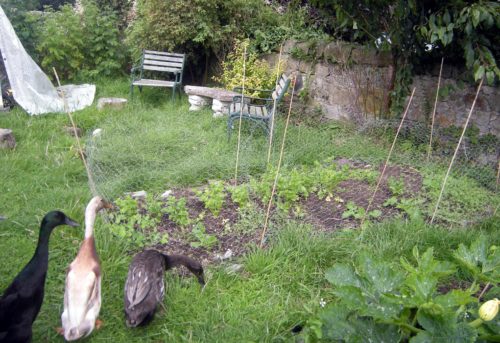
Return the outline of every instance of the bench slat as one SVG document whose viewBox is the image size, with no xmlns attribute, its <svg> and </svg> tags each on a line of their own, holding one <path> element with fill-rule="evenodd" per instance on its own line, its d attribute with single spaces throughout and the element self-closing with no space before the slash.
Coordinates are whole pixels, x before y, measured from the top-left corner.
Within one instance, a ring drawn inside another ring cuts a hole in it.
<svg viewBox="0 0 500 343">
<path fill-rule="evenodd" d="M 175 62 L 182 63 L 184 59 L 183 57 L 165 56 L 156 55 L 150 54 L 145 54 L 144 56 L 144 60 L 154 60 L 171 62 Z"/>
<path fill-rule="evenodd" d="M 165 52 L 149 50 L 144 50 L 144 53 L 151 54 L 166 56 L 173 56 L 180 57 L 184 57 L 184 54 L 175 53 Z"/>
<path fill-rule="evenodd" d="M 180 68 L 176 68 L 162 67 L 156 66 L 144 65 L 143 68 L 143 70 L 145 70 L 160 71 L 177 73 L 181 72 L 181 70 Z"/>
<path fill-rule="evenodd" d="M 137 80 L 133 82 L 133 85 L 138 86 L 143 86 L 162 87 L 173 87 L 175 84 L 175 82 L 171 81 L 156 80 L 148 79 L 140 79 L 142 80 Z"/>
<path fill-rule="evenodd" d="M 153 65 L 160 66 L 177 68 L 182 69 L 182 63 L 172 62 L 156 61 L 148 60 L 144 60 L 144 65 Z"/>
</svg>

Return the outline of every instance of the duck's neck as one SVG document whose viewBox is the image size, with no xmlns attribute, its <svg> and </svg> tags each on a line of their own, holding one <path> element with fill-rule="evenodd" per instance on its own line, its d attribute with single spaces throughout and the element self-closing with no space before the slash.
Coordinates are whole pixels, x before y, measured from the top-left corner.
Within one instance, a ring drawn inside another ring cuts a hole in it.
<svg viewBox="0 0 500 343">
<path fill-rule="evenodd" d="M 187 267 L 191 265 L 193 260 L 190 258 L 186 256 L 180 255 L 168 255 L 164 254 L 163 256 L 164 256 L 166 263 L 166 269 L 168 269 L 176 267 L 183 265 Z"/>
<path fill-rule="evenodd" d="M 52 231 L 54 227 L 41 227 L 39 235 L 39 237 L 36 249 L 34 254 L 33 259 L 35 258 L 41 263 L 48 264 L 49 243 L 49 239 Z"/>
<path fill-rule="evenodd" d="M 92 237 L 93 237 L 94 227 L 96 216 L 97 211 L 96 210 L 93 206 L 89 206 L 86 208 L 85 217 L 85 237 L 86 239 Z"/>
</svg>

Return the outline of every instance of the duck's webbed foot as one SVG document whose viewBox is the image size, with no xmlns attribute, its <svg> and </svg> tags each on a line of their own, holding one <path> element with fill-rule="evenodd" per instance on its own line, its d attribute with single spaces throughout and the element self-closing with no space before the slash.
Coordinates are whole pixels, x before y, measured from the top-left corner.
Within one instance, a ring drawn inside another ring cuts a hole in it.
<svg viewBox="0 0 500 343">
<path fill-rule="evenodd" d="M 98 318 L 95 322 L 95 329 L 98 330 L 103 326 L 103 321 L 99 319 Z"/>
<path fill-rule="evenodd" d="M 58 334 L 60 335 L 64 335 L 64 328 L 62 327 L 56 327 L 55 329 Z"/>
</svg>

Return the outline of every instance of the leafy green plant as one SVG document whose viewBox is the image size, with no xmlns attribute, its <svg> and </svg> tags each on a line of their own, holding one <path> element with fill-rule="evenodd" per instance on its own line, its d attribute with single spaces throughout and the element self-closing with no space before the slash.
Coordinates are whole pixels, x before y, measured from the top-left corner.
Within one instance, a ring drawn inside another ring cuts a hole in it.
<svg viewBox="0 0 500 343">
<path fill-rule="evenodd" d="M 309 178 L 306 173 L 303 173 L 294 168 L 293 170 L 285 174 L 278 179 L 277 188 L 278 203 L 278 207 L 286 212 L 301 196 L 307 197 L 309 193 L 308 190 L 309 182 Z"/>
<path fill-rule="evenodd" d="M 119 25 L 119 21 L 115 13 L 108 9 L 101 10 L 94 0 L 86 0 L 83 2 L 84 8 L 82 22 L 82 29 L 84 41 L 84 49 L 82 52 L 84 56 L 83 70 L 80 71 L 83 78 L 94 78 L 98 76 L 111 76 L 119 74 L 124 64 L 125 54 L 124 46 L 120 39 Z"/>
<path fill-rule="evenodd" d="M 193 238 L 197 240 L 190 243 L 190 245 L 194 247 L 202 247 L 208 249 L 212 248 L 212 247 L 218 243 L 218 239 L 215 235 L 211 235 L 206 233 L 206 229 L 202 222 L 197 222 L 193 227 L 191 232 L 193 237 Z"/>
<path fill-rule="evenodd" d="M 338 170 L 335 164 L 328 166 L 323 166 L 318 162 L 316 162 L 314 169 L 310 172 L 311 178 L 314 182 L 314 184 L 311 188 L 311 192 L 317 192 L 318 197 L 322 199 L 331 194 L 337 185 L 348 178 L 348 167 L 342 168 Z"/>
<path fill-rule="evenodd" d="M 86 0 L 82 2 L 83 14 L 76 13 L 71 5 L 62 5 L 58 11 L 47 9 L 42 21 L 39 37 L 38 51 L 40 55 L 42 67 L 52 72 L 51 68 L 55 67 L 61 79 L 74 79 L 79 76 L 85 78 L 92 77 L 117 75 L 122 68 L 124 59 L 124 48 L 119 36 L 118 21 L 114 13 L 109 11 L 100 11 L 94 0 Z"/>
<path fill-rule="evenodd" d="M 231 89 L 242 86 L 243 76 L 245 77 L 245 94 L 252 96 L 270 97 L 270 94 L 257 91 L 247 90 L 250 89 L 265 89 L 269 90 L 275 88 L 276 75 L 281 73 L 284 69 L 284 62 L 272 69 L 267 62 L 263 60 L 259 60 L 255 52 L 249 51 L 244 54 L 249 45 L 249 39 L 242 41 L 237 41 L 233 50 L 227 56 L 224 62 L 222 62 L 222 74 L 218 77 L 214 77 L 214 80 L 221 83 L 227 89 Z"/>
<path fill-rule="evenodd" d="M 244 207 L 248 206 L 249 202 L 250 202 L 249 193 L 249 186 L 245 184 L 241 184 L 243 185 L 234 186 L 229 188 L 229 190 L 231 194 L 231 199 L 238 204 L 240 208 L 244 208 Z"/>
<path fill-rule="evenodd" d="M 61 79 L 75 79 L 77 71 L 81 69 L 85 61 L 85 57 L 83 52 L 85 47 L 85 39 L 79 15 L 74 11 L 72 6 L 68 5 L 63 5 L 59 11 L 47 10 L 40 32 L 40 40 L 37 49 L 40 55 L 41 63 L 42 67 L 46 70 L 51 70 L 50 75 L 53 74 L 51 68 L 53 67 L 57 70 L 58 74 Z"/>
<path fill-rule="evenodd" d="M 402 177 L 398 179 L 394 178 L 395 177 L 390 177 L 387 182 L 388 182 L 388 186 L 390 191 L 391 191 L 391 197 L 386 200 L 383 205 L 384 206 L 395 206 L 400 203 L 399 202 L 399 197 L 401 197 L 404 193 L 405 187 L 404 180 Z"/>
<path fill-rule="evenodd" d="M 151 244 L 160 243 L 164 244 L 168 242 L 168 235 L 157 231 L 156 228 L 160 220 L 160 212 L 154 210 L 158 208 L 155 200 L 152 206 L 153 211 L 148 211 L 147 202 L 144 208 L 140 210 L 138 201 L 127 195 L 126 197 L 117 199 L 115 202 L 118 207 L 118 211 L 111 214 L 111 223 L 110 228 L 112 232 L 120 238 L 129 240 L 133 244 L 142 247 Z"/>
<path fill-rule="evenodd" d="M 167 206 L 161 210 L 168 215 L 170 220 L 171 220 L 178 225 L 182 227 L 188 226 L 191 222 L 186 204 L 187 202 L 186 198 L 182 197 L 177 199 L 173 196 L 169 196 L 166 202 Z"/>
<path fill-rule="evenodd" d="M 205 208 L 209 209 L 215 217 L 219 217 L 218 216 L 223 205 L 225 200 L 225 193 L 224 184 L 220 181 L 215 181 L 210 183 L 203 191 L 197 191 L 196 194 L 204 204 Z"/>
<path fill-rule="evenodd" d="M 351 218 L 351 217 L 355 219 L 361 219 L 365 217 L 370 218 L 377 218 L 381 216 L 382 212 L 379 210 L 373 210 L 369 211 L 366 215 L 366 211 L 363 207 L 357 206 L 354 202 L 350 201 L 346 204 L 346 211 L 343 212 L 342 217 L 344 219 Z"/>
<path fill-rule="evenodd" d="M 333 286 L 333 292 L 338 301 L 322 311 L 314 325 L 316 329 L 309 331 L 318 338 L 351 341 L 361 341 L 368 336 L 377 341 L 396 342 L 400 341 L 421 342 L 471 342 L 480 339 L 487 339 L 500 333 L 499 326 L 483 325 L 482 321 L 468 320 L 477 317 L 477 300 L 473 296 L 479 288 L 474 284 L 468 289 L 454 289 L 444 294 L 438 292 L 438 284 L 456 272 L 456 266 L 448 261 L 439 261 L 434 258 L 433 248 L 428 248 L 422 256 L 415 246 L 413 252 L 414 264 L 401 257 L 399 267 L 377 259 L 373 259 L 368 252 L 361 253 L 354 266 L 340 262 L 326 272 L 326 278 Z M 480 275 L 498 283 L 498 272 L 485 276 L 482 269 L 477 269 L 480 262 L 471 256 L 481 256 L 483 262 L 488 261 L 498 268 L 500 253 L 497 249 L 488 249 L 482 237 L 469 248 L 462 246 L 454 252 L 454 257 L 476 271 Z M 490 268 L 486 268 L 486 273 L 491 273 Z"/>
</svg>

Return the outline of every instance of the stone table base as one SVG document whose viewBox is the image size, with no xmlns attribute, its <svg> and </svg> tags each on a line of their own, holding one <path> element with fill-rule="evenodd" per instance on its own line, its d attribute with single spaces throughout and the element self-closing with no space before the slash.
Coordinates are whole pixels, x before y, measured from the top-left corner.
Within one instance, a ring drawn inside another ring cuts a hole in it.
<svg viewBox="0 0 500 343">
<path fill-rule="evenodd" d="M 190 110 L 195 111 L 200 110 L 204 107 L 212 104 L 213 116 L 216 117 L 221 117 L 228 114 L 230 105 L 234 96 L 238 95 L 239 93 L 223 89 L 197 86 L 185 86 L 184 89 L 185 93 L 189 96 L 188 100 L 191 105 Z"/>
</svg>

